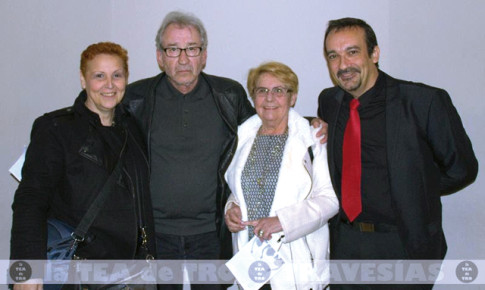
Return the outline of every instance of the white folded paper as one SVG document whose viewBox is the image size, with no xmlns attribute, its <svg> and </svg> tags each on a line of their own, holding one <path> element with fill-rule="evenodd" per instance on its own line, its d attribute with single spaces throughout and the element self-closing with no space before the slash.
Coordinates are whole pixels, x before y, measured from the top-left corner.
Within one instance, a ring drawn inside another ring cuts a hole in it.
<svg viewBox="0 0 485 290">
<path fill-rule="evenodd" d="M 226 265 L 235 277 L 238 283 L 246 290 L 254 289 L 258 289 L 275 275 L 282 267 L 286 262 L 282 256 L 265 240 L 261 242 L 259 238 L 253 237 L 233 258 L 226 263 Z"/>
</svg>

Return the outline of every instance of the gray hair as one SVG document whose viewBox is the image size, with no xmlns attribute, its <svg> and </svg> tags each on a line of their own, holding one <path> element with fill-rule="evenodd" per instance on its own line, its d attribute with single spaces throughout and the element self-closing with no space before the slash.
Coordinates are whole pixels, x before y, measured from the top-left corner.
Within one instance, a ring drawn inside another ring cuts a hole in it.
<svg viewBox="0 0 485 290">
<path fill-rule="evenodd" d="M 201 40 L 201 45 L 203 49 L 207 48 L 208 42 L 207 33 L 203 24 L 201 20 L 194 15 L 177 11 L 172 11 L 166 15 L 157 33 L 156 40 L 155 38 L 157 50 L 161 51 L 163 49 L 162 44 L 162 37 L 168 26 L 172 24 L 175 24 L 183 27 L 190 26 L 194 28 L 199 32 Z"/>
</svg>

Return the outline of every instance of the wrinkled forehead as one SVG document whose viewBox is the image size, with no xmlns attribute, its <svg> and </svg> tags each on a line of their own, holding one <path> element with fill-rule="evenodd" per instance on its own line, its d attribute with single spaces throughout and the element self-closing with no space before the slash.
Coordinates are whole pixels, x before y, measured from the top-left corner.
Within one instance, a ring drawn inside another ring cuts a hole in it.
<svg viewBox="0 0 485 290">
<path fill-rule="evenodd" d="M 200 33 L 195 26 L 190 25 L 186 24 L 173 23 L 168 25 L 162 36 L 161 40 L 163 44 L 168 45 L 172 43 L 182 42 L 192 43 L 196 44 L 201 42 L 201 37 Z"/>
</svg>

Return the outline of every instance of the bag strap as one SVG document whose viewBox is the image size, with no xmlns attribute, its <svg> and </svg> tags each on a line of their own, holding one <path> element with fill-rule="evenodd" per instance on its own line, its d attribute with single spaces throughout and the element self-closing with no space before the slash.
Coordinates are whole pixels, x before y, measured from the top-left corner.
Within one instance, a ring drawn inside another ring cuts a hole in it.
<svg viewBox="0 0 485 290">
<path fill-rule="evenodd" d="M 83 241 L 88 230 L 94 221 L 97 215 L 101 209 L 104 205 L 108 198 L 109 193 L 113 190 L 116 184 L 116 180 L 122 171 L 122 161 L 127 142 L 128 132 L 125 132 L 125 137 L 124 142 L 122 148 L 120 152 L 119 158 L 114 169 L 106 181 L 98 195 L 89 208 L 83 217 L 79 224 L 71 235 L 72 238 L 78 242 L 82 242 Z"/>
</svg>

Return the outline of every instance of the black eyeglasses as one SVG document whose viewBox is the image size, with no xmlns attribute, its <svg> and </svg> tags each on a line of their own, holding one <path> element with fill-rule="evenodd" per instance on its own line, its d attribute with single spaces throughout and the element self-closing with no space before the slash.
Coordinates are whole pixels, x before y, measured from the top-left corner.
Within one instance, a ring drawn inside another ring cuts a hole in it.
<svg viewBox="0 0 485 290">
<path fill-rule="evenodd" d="M 194 57 L 199 56 L 203 49 L 202 47 L 190 47 L 182 48 L 174 47 L 171 47 L 167 48 L 162 48 L 162 49 L 168 57 L 179 57 L 183 50 L 187 56 L 190 57 Z"/>
</svg>

